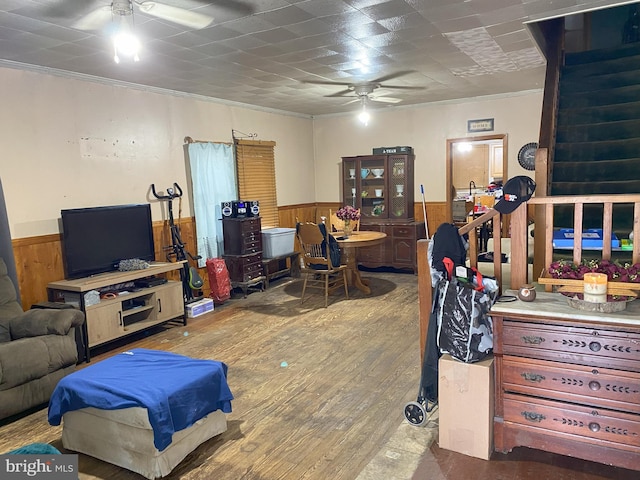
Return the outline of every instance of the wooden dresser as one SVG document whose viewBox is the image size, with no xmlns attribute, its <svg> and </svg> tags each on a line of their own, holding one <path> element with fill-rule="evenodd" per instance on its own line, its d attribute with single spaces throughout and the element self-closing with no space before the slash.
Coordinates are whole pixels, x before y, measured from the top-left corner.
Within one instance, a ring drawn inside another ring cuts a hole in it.
<svg viewBox="0 0 640 480">
<path fill-rule="evenodd" d="M 224 217 L 223 221 L 224 253 L 223 257 L 227 266 L 232 286 L 242 288 L 246 297 L 248 287 L 264 282 L 262 258 L 262 245 L 261 222 L 260 217 L 237 218 Z"/>
<path fill-rule="evenodd" d="M 590 313 L 571 308 L 561 294 L 538 291 L 535 302 L 498 303 L 493 307 L 495 368 L 496 378 L 494 432 L 495 450 L 505 453 L 518 446 L 525 446 L 640 471 L 640 300 L 632 301 L 624 311 L 612 314 Z"/>
</svg>

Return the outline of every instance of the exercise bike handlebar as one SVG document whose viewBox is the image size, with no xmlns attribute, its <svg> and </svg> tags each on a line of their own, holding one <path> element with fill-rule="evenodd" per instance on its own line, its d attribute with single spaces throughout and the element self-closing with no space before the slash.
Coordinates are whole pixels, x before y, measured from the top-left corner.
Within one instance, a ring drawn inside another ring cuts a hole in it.
<svg viewBox="0 0 640 480">
<path fill-rule="evenodd" d="M 155 184 L 151 184 L 152 193 L 156 199 L 163 200 L 170 200 L 181 197 L 183 193 L 181 187 L 175 182 L 172 187 L 167 188 L 167 195 L 159 195 L 156 191 Z"/>
</svg>

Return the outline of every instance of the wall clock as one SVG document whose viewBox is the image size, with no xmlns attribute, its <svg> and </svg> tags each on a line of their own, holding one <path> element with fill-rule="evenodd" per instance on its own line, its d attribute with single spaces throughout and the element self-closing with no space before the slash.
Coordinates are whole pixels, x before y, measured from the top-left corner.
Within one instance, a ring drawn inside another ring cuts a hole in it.
<svg viewBox="0 0 640 480">
<path fill-rule="evenodd" d="M 518 153 L 518 162 L 524 169 L 529 170 L 535 170 L 535 154 L 538 147 L 538 143 L 527 143 L 521 147 Z"/>
</svg>

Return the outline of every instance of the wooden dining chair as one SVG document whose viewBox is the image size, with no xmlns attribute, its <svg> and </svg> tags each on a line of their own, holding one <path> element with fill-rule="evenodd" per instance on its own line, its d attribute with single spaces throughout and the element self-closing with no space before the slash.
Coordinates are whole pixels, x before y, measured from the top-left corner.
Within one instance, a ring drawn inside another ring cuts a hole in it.
<svg viewBox="0 0 640 480">
<path fill-rule="evenodd" d="M 331 231 L 335 232 L 344 230 L 344 221 L 337 217 L 336 213 L 329 209 L 329 219 Z M 360 219 L 355 221 L 351 221 L 353 231 L 360 231 Z M 358 212 L 360 211 L 358 208 Z"/>
<path fill-rule="evenodd" d="M 304 301 L 307 287 L 324 290 L 325 300 L 325 309 L 328 305 L 328 294 L 343 286 L 347 300 L 349 298 L 347 280 L 346 265 L 333 265 L 331 258 L 329 244 L 329 235 L 327 229 L 322 233 L 318 224 L 307 222 L 298 224 L 297 229 L 297 236 L 302 250 L 303 266 L 300 271 L 304 276 L 301 305 Z"/>
</svg>

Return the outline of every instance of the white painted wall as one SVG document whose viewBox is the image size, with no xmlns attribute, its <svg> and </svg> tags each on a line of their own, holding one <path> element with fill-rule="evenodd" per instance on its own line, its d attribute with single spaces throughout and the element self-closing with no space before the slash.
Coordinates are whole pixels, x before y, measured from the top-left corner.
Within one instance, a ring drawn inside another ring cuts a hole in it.
<svg viewBox="0 0 640 480">
<path fill-rule="evenodd" d="M 153 220 L 163 220 L 164 210 L 150 195 L 150 184 L 155 183 L 157 189 L 162 190 L 176 182 L 188 193 L 187 169 L 183 144 L 185 135 L 200 140 L 232 142 L 232 129 L 247 133 L 257 133 L 260 140 L 271 140 L 277 143 L 275 151 L 278 198 L 279 205 L 315 202 L 314 178 L 308 174 L 313 171 L 313 119 L 256 110 L 190 97 L 154 92 L 23 70 L 0 68 L 0 146 L 0 177 L 3 183 L 12 239 L 60 232 L 58 222 L 61 209 L 120 204 L 152 202 Z M 182 203 L 182 216 L 192 216 L 190 202 L 186 197 Z"/>
<path fill-rule="evenodd" d="M 176 182 L 185 188 L 189 186 L 183 143 L 185 135 L 200 140 L 231 142 L 233 129 L 246 133 L 258 133 L 258 139 L 276 141 L 275 153 L 278 202 L 280 206 L 340 200 L 340 164 L 342 156 L 369 154 L 375 146 L 413 145 L 416 155 L 416 200 L 420 199 L 419 184 L 424 184 L 426 201 L 445 201 L 446 139 L 467 136 L 467 119 L 495 118 L 495 133 L 508 133 L 509 175 L 528 174 L 517 163 L 517 151 L 523 144 L 538 140 L 542 91 L 508 97 L 468 100 L 462 103 L 447 103 L 376 110 L 368 127 L 359 126 L 353 115 L 327 116 L 314 119 L 270 112 L 193 97 L 114 85 L 32 71 L 0 68 L 0 177 L 3 183 L 12 238 L 58 233 L 60 209 L 151 202 L 149 188 L 153 182 L 160 191 Z M 164 210 L 154 201 L 152 210 L 154 220 L 164 219 Z M 190 203 L 188 197 L 182 203 L 182 216 L 192 216 Z"/>
<path fill-rule="evenodd" d="M 314 122 L 315 154 L 316 201 L 323 202 L 340 200 L 341 156 L 370 155 L 374 147 L 412 146 L 416 155 L 415 174 L 415 199 L 421 201 L 420 184 L 424 184 L 426 201 L 446 201 L 445 168 L 447 139 L 506 133 L 508 137 L 508 177 L 519 175 L 533 176 L 533 172 L 522 169 L 517 162 L 517 152 L 523 144 L 537 141 L 539 136 L 542 102 L 542 91 L 503 97 L 469 99 L 464 102 L 431 104 L 412 107 L 372 110 L 372 118 L 367 127 L 362 126 L 353 115 L 316 118 Z M 494 131 L 474 134 L 467 134 L 467 120 L 494 118 Z"/>
</svg>

